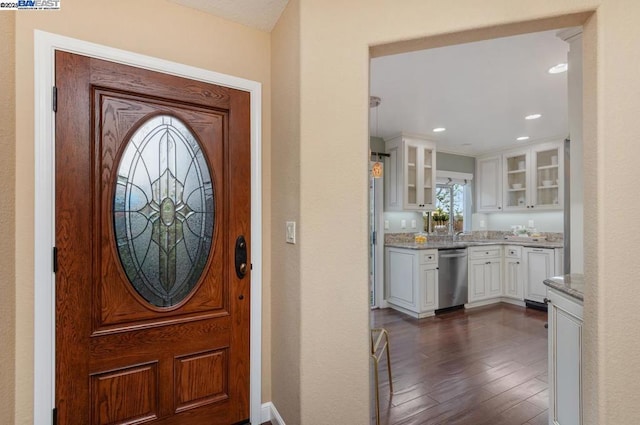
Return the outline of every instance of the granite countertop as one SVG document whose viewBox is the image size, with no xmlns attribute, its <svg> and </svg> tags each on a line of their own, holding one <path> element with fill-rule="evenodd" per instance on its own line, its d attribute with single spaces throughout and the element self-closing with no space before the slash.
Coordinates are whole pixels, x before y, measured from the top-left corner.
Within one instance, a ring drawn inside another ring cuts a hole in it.
<svg viewBox="0 0 640 425">
<path fill-rule="evenodd" d="M 543 281 L 549 287 L 564 293 L 578 300 L 583 301 L 584 299 L 584 278 L 582 274 L 568 274 L 568 275 L 552 277 Z"/>
<path fill-rule="evenodd" d="M 498 245 L 514 245 L 539 248 L 563 248 L 563 241 L 555 241 L 537 240 L 533 239 L 528 241 L 507 239 L 486 239 L 482 240 L 456 241 L 457 242 L 448 241 L 429 241 L 423 244 L 417 244 L 413 242 L 389 242 L 385 243 L 385 247 L 390 247 L 419 250 L 434 249 L 442 249 L 465 248 L 475 246 Z"/>
</svg>

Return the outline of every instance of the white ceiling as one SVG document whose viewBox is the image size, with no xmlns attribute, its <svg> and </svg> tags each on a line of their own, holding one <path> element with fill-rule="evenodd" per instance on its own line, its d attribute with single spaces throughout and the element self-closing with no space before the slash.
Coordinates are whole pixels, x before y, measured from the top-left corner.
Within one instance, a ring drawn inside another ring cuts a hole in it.
<svg viewBox="0 0 640 425">
<path fill-rule="evenodd" d="M 568 134 L 567 91 L 567 73 L 550 74 L 546 71 L 552 66 L 567 60 L 568 44 L 556 37 L 556 31 L 542 32 L 375 58 L 371 60 L 370 83 L 370 95 L 382 97 L 382 103 L 370 112 L 371 134 L 386 138 L 402 132 L 426 135 L 437 142 L 438 149 L 474 155 L 498 149 L 523 145 L 515 139 L 521 136 L 529 136 L 531 141 L 564 139 Z M 543 114 L 538 120 L 525 120 L 524 116 L 536 113 Z M 447 131 L 440 133 L 431 132 L 435 127 L 445 127 Z"/>
<path fill-rule="evenodd" d="M 265 31 L 270 32 L 275 25 L 289 0 L 168 0 L 175 3 L 210 13 L 235 22 Z"/>
</svg>

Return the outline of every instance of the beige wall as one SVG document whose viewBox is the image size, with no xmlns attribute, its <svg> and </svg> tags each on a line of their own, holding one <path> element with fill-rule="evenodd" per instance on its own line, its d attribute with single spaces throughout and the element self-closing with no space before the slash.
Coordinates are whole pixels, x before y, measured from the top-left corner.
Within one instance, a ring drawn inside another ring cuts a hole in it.
<svg viewBox="0 0 640 425">
<path fill-rule="evenodd" d="M 16 144 L 16 208 L 15 229 L 19 237 L 16 242 L 16 279 L 8 280 L 9 284 L 15 285 L 16 305 L 16 396 L 15 420 L 17 424 L 32 424 L 33 394 L 33 200 L 34 193 L 33 109 L 33 30 L 38 29 L 237 76 L 263 83 L 263 166 L 265 249 L 263 284 L 265 288 L 265 316 L 263 320 L 265 348 L 263 359 L 265 374 L 269 372 L 270 358 L 269 313 L 270 259 L 269 255 L 270 215 L 270 143 L 271 101 L 270 34 L 227 21 L 164 1 L 152 0 L 125 1 L 115 0 L 105 2 L 78 0 L 61 1 L 61 11 L 18 12 L 16 19 L 17 50 L 15 71 L 19 76 L 16 86 L 17 131 Z M 263 378 L 263 398 L 270 401 L 270 377 L 266 374 Z M 9 311 L 13 311 L 13 305 L 8 305 Z M 3 311 L 7 302 L 2 300 Z"/>
<path fill-rule="evenodd" d="M 640 262 L 635 260 L 637 228 L 616 225 L 640 208 L 640 198 L 633 195 L 640 172 L 638 166 L 640 125 L 638 96 L 640 85 L 635 65 L 640 58 L 640 3 L 634 0 L 543 0 L 517 3 L 512 0 L 408 0 L 401 2 L 306 0 L 292 3 L 273 34 L 273 68 L 270 35 L 157 0 L 97 2 L 64 0 L 62 12 L 21 12 L 16 19 L 17 50 L 16 118 L 16 229 L 15 272 L 15 306 L 3 298 L 0 314 L 16 312 L 16 424 L 31 424 L 33 373 L 33 263 L 33 53 L 32 30 L 37 28 L 261 81 L 264 85 L 265 252 L 273 251 L 271 259 L 265 254 L 265 313 L 271 308 L 272 323 L 265 317 L 265 344 L 273 349 L 273 363 L 265 348 L 265 372 L 273 365 L 273 395 L 268 375 L 264 382 L 264 400 L 274 399 L 289 424 L 367 423 L 368 412 L 366 170 L 367 163 L 368 59 L 370 45 L 433 36 L 598 9 L 585 28 L 585 163 L 585 259 L 588 288 L 585 309 L 585 392 L 588 424 L 634 424 L 640 416 L 640 311 L 635 304 Z M 284 220 L 297 220 L 302 238 L 296 246 L 283 245 Z M 270 156 L 270 85 L 273 71 L 273 110 L 274 156 Z M 509 31 L 532 30 L 538 27 L 515 25 Z M 466 35 L 445 37 L 449 43 L 467 39 Z M 481 31 L 475 35 L 500 34 L 500 29 Z M 11 52 L 0 51 L 3 65 Z M 273 292 L 269 292 L 269 277 L 273 276 Z M 2 80 L 2 92 L 12 87 Z"/>
<path fill-rule="evenodd" d="M 15 251 L 14 205 L 15 193 L 15 108 L 15 69 L 14 65 L 15 49 L 15 12 L 1 12 L 0 18 L 0 85 L 0 163 L 0 221 L 0 289 L 0 424 L 13 424 L 14 410 L 14 394 L 15 376 L 14 371 L 15 309 L 15 275 L 14 271 Z"/>
<path fill-rule="evenodd" d="M 279 125 L 272 130 L 272 203 L 273 207 L 272 226 L 274 233 L 271 244 L 273 264 L 272 269 L 272 316 L 271 345 L 273 350 L 272 361 L 272 400 L 287 424 L 300 424 L 300 366 L 301 322 L 300 247 L 303 239 L 300 216 L 300 45 L 299 0 L 291 0 L 272 33 L 272 87 L 277 96 L 273 96 L 272 117 Z M 285 243 L 285 221 L 297 221 L 297 245 Z"/>
<path fill-rule="evenodd" d="M 597 9 L 597 22 L 591 19 L 585 31 L 586 48 L 585 87 L 586 120 L 590 120 L 585 136 L 586 189 L 590 193 L 585 203 L 586 278 L 589 286 L 585 308 L 586 391 L 588 424 L 634 424 L 640 416 L 640 310 L 635 305 L 640 262 L 636 261 L 637 229 L 614 225 L 640 209 L 640 198 L 634 195 L 640 171 L 637 165 L 640 149 L 637 141 L 640 130 L 638 95 L 640 87 L 636 64 L 640 58 L 639 2 L 630 0 L 541 0 L 533 2 L 506 0 L 428 0 L 408 0 L 403 2 L 306 0 L 300 2 L 300 158 L 294 150 L 278 163 L 300 162 L 300 218 L 305 236 L 300 246 L 301 288 L 301 359 L 301 424 L 330 423 L 366 424 L 368 415 L 367 300 L 367 215 L 366 184 L 368 92 L 368 50 L 371 45 L 418 38 L 446 34 L 455 34 L 438 40 L 447 43 L 516 32 L 546 29 L 549 22 L 500 28 L 504 24 L 541 19 Z M 286 124 L 284 116 L 274 117 L 274 132 Z M 298 347 L 284 348 L 274 356 L 292 355 Z M 466 31 L 493 26 L 486 31 Z M 571 18 L 564 24 L 577 24 Z M 274 204 L 274 217 L 280 213 Z M 274 269 L 280 260 L 274 256 Z"/>
</svg>

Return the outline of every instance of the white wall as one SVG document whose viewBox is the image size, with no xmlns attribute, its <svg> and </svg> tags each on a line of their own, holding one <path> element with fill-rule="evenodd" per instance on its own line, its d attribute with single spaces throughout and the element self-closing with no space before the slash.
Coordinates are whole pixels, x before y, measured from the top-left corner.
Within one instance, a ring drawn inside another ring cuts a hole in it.
<svg viewBox="0 0 640 425">
<path fill-rule="evenodd" d="M 530 220 L 533 220 L 536 230 L 542 232 L 563 232 L 564 223 L 562 211 L 550 211 L 548 212 L 524 213 L 506 213 L 486 214 L 486 218 L 487 230 L 511 230 L 511 225 L 519 225 L 528 226 Z M 472 230 L 480 230 L 475 228 Z"/>
<path fill-rule="evenodd" d="M 389 227 L 388 229 L 385 228 L 385 233 L 405 233 L 410 232 L 410 233 L 423 231 L 424 225 L 422 212 L 384 212 L 385 227 L 388 221 Z M 402 227 L 402 220 L 405 220 L 405 228 Z M 415 220 L 416 226 L 412 226 L 412 220 Z"/>
</svg>

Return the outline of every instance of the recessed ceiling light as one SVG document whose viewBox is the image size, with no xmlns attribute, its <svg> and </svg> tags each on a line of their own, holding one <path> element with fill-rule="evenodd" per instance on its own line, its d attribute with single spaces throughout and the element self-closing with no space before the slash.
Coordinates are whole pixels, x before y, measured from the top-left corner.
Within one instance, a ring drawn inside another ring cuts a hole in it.
<svg viewBox="0 0 640 425">
<path fill-rule="evenodd" d="M 520 141 L 524 141 L 529 139 L 529 136 L 522 136 L 520 137 L 519 137 L 515 140 Z"/>
<path fill-rule="evenodd" d="M 533 120 L 537 119 L 541 117 L 541 114 L 532 114 L 525 117 L 526 120 Z"/>
<path fill-rule="evenodd" d="M 560 63 L 550 68 L 548 71 L 551 74 L 557 74 L 559 73 L 566 72 L 568 68 L 568 64 L 566 63 Z"/>
<path fill-rule="evenodd" d="M 433 129 L 433 132 L 443 132 L 447 129 L 443 127 L 438 127 Z"/>
</svg>

